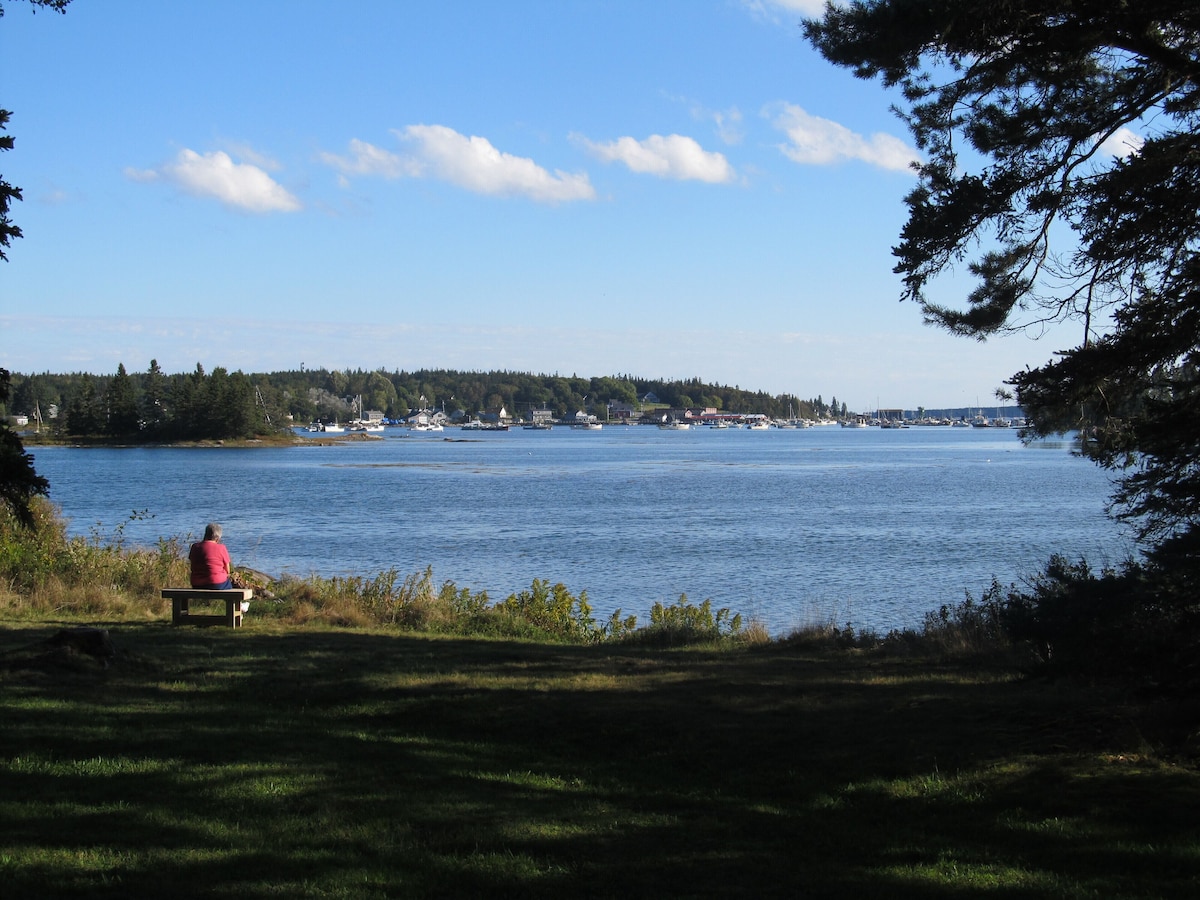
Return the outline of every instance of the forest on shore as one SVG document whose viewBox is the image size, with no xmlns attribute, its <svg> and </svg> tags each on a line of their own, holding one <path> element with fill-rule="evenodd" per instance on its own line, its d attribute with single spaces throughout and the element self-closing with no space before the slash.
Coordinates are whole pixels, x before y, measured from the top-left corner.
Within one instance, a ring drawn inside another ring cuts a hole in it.
<svg viewBox="0 0 1200 900">
<path fill-rule="evenodd" d="M 154 441 L 252 438 L 319 419 L 345 421 L 375 410 L 396 421 L 424 409 L 469 416 L 502 408 L 513 418 L 527 417 L 532 409 L 549 409 L 556 419 L 582 412 L 602 419 L 614 403 L 639 409 L 648 404 L 677 408 L 707 408 L 750 415 L 816 418 L 846 413 L 845 404 L 819 397 L 803 400 L 792 394 L 773 394 L 692 380 L 655 380 L 626 375 L 590 377 L 533 374 L 507 371 L 465 372 L 450 370 L 385 371 L 308 369 L 250 374 L 218 367 L 207 373 L 200 363 L 191 373 L 166 374 L 153 359 L 145 372 L 129 372 L 122 363 L 115 374 L 68 373 L 12 374 L 11 399 L 0 415 L 29 417 L 29 421 L 59 437 Z"/>
</svg>

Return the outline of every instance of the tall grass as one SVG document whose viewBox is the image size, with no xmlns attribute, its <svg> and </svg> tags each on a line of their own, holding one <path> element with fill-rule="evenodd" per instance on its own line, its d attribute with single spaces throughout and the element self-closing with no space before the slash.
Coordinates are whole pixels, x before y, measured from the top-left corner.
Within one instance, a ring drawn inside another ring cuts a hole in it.
<svg viewBox="0 0 1200 900">
<path fill-rule="evenodd" d="M 181 538 L 161 538 L 155 548 L 134 548 L 126 545 L 123 524 L 106 537 L 95 530 L 87 537 L 70 537 L 57 508 L 38 497 L 33 504 L 34 528 L 22 528 L 7 509 L 0 510 L 0 607 L 19 613 L 40 614 L 50 610 L 65 613 L 155 617 L 164 610 L 159 590 L 163 585 L 187 583 L 188 571 Z M 134 512 L 132 520 L 145 514 Z"/>
</svg>

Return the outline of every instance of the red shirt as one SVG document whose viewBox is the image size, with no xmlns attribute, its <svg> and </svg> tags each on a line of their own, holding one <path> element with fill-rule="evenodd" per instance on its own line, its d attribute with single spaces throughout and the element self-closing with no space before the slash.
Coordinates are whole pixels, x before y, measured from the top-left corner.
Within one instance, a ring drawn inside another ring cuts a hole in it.
<svg viewBox="0 0 1200 900">
<path fill-rule="evenodd" d="M 193 544 L 189 554 L 191 566 L 191 587 L 203 587 L 222 584 L 230 577 L 231 563 L 227 549 L 223 544 L 213 541 L 202 541 Z"/>
</svg>

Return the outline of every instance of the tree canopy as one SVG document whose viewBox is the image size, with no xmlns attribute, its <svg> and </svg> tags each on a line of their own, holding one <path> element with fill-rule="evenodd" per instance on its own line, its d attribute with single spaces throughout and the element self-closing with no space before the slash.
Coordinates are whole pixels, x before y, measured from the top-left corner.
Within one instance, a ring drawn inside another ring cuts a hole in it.
<svg viewBox="0 0 1200 900">
<path fill-rule="evenodd" d="M 805 22 L 805 35 L 829 61 L 899 90 L 905 104 L 899 110 L 923 155 L 916 186 L 907 197 L 909 216 L 894 252 L 905 298 L 919 303 L 928 322 L 974 338 L 1074 321 L 1079 341 L 1046 364 L 1014 374 L 1010 380 L 1035 436 L 1080 429 L 1087 451 L 1102 465 L 1124 471 L 1115 498 L 1118 514 L 1135 522 L 1152 560 L 1200 569 L 1200 427 L 1196 420 L 1200 342 L 1200 4 L 1187 0 L 876 0 L 826 8 L 823 18 Z M 933 301 L 931 288 L 937 277 L 965 267 L 974 284 L 958 306 Z"/>
</svg>

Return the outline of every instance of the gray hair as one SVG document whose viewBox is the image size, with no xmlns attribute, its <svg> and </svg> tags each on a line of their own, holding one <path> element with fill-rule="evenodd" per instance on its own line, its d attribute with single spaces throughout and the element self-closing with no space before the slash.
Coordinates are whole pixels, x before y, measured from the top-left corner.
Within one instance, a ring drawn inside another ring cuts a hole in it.
<svg viewBox="0 0 1200 900">
<path fill-rule="evenodd" d="M 220 524 L 214 522 L 207 525 L 205 531 L 204 540 L 209 541 L 209 540 L 219 542 L 222 536 L 222 528 Z"/>
</svg>

